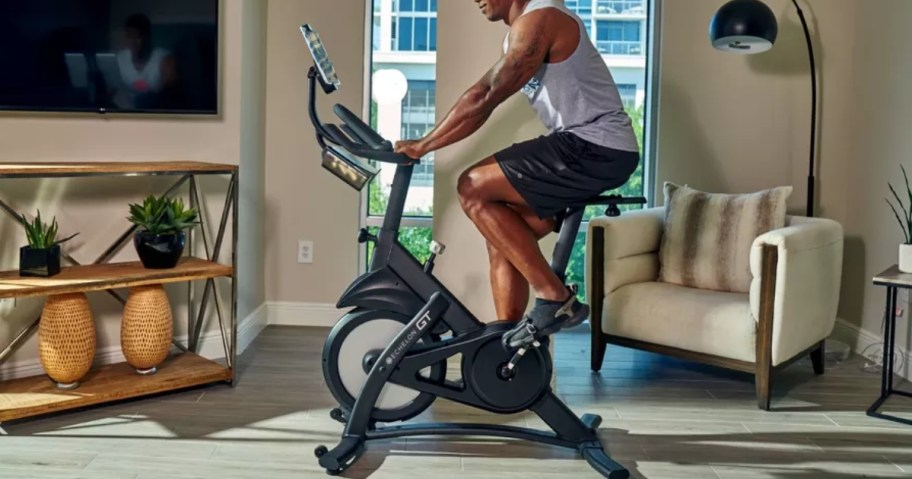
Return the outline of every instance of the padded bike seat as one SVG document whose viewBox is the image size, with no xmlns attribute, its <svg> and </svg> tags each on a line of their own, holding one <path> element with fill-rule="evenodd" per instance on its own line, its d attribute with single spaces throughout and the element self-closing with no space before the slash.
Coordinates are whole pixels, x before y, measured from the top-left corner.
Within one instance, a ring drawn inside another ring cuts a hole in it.
<svg viewBox="0 0 912 479">
<path fill-rule="evenodd" d="M 585 201 L 585 205 L 608 205 L 631 204 L 644 204 L 647 202 L 645 198 L 641 197 L 626 197 L 619 195 L 597 195 Z"/>
</svg>

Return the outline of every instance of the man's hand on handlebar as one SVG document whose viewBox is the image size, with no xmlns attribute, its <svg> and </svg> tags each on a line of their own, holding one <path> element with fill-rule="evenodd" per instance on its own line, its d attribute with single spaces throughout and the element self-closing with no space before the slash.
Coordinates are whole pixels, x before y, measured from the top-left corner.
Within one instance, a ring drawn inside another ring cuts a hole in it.
<svg viewBox="0 0 912 479">
<path fill-rule="evenodd" d="M 404 140 L 396 142 L 395 147 L 395 152 L 398 153 L 403 154 L 417 161 L 429 153 L 424 146 L 421 140 Z"/>
</svg>

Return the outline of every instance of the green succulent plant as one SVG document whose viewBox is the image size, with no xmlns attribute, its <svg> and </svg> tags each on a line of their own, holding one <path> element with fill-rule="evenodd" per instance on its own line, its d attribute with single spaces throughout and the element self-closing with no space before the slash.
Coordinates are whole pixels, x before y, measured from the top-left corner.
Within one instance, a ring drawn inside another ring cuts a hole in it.
<svg viewBox="0 0 912 479">
<path fill-rule="evenodd" d="M 142 232 L 159 235 L 175 234 L 199 224 L 198 219 L 198 211 L 194 208 L 186 208 L 181 198 L 173 199 L 165 197 L 157 197 L 150 195 L 140 204 L 129 204 L 130 214 L 129 221 L 140 228 Z"/>
<path fill-rule="evenodd" d="M 55 216 L 50 224 L 47 223 L 42 220 L 40 210 L 38 210 L 36 218 L 30 222 L 23 213 L 20 218 L 25 230 L 29 247 L 36 249 L 49 249 L 72 239 L 80 233 L 74 234 L 66 238 L 57 240 L 58 226 Z"/>
<path fill-rule="evenodd" d="M 908 209 L 894 187 L 888 182 L 888 186 L 899 207 L 903 214 L 901 216 L 895 205 L 888 199 L 886 201 L 890 206 L 895 217 L 898 222 L 903 234 L 904 244 L 912 244 L 912 186 L 910 186 L 909 180 L 904 167 L 900 165 L 902 170 L 905 183 L 905 193 L 910 203 Z"/>
</svg>

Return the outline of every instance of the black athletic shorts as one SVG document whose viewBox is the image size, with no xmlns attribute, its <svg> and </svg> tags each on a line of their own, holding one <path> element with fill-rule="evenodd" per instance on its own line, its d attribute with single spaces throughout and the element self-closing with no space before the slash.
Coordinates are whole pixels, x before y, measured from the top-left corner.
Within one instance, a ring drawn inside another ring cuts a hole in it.
<svg viewBox="0 0 912 479">
<path fill-rule="evenodd" d="M 496 160 L 513 186 L 541 219 L 548 218 L 569 207 L 580 206 L 588 199 L 624 185 L 637 168 L 640 160 L 640 153 L 607 148 L 587 141 L 570 132 L 559 132 L 513 145 L 495 154 Z"/>
</svg>

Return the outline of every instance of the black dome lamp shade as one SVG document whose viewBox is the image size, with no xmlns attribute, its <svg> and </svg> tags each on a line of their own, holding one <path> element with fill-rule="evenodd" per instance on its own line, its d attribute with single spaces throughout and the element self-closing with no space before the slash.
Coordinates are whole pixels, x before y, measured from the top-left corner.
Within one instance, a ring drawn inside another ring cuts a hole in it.
<svg viewBox="0 0 912 479">
<path fill-rule="evenodd" d="M 764 52 L 771 49 L 776 40 L 778 33 L 778 25 L 775 15 L 767 5 L 759 0 L 732 0 L 720 8 L 713 18 L 710 27 L 710 36 L 713 46 L 717 49 L 737 53 L 752 54 Z"/>
</svg>

